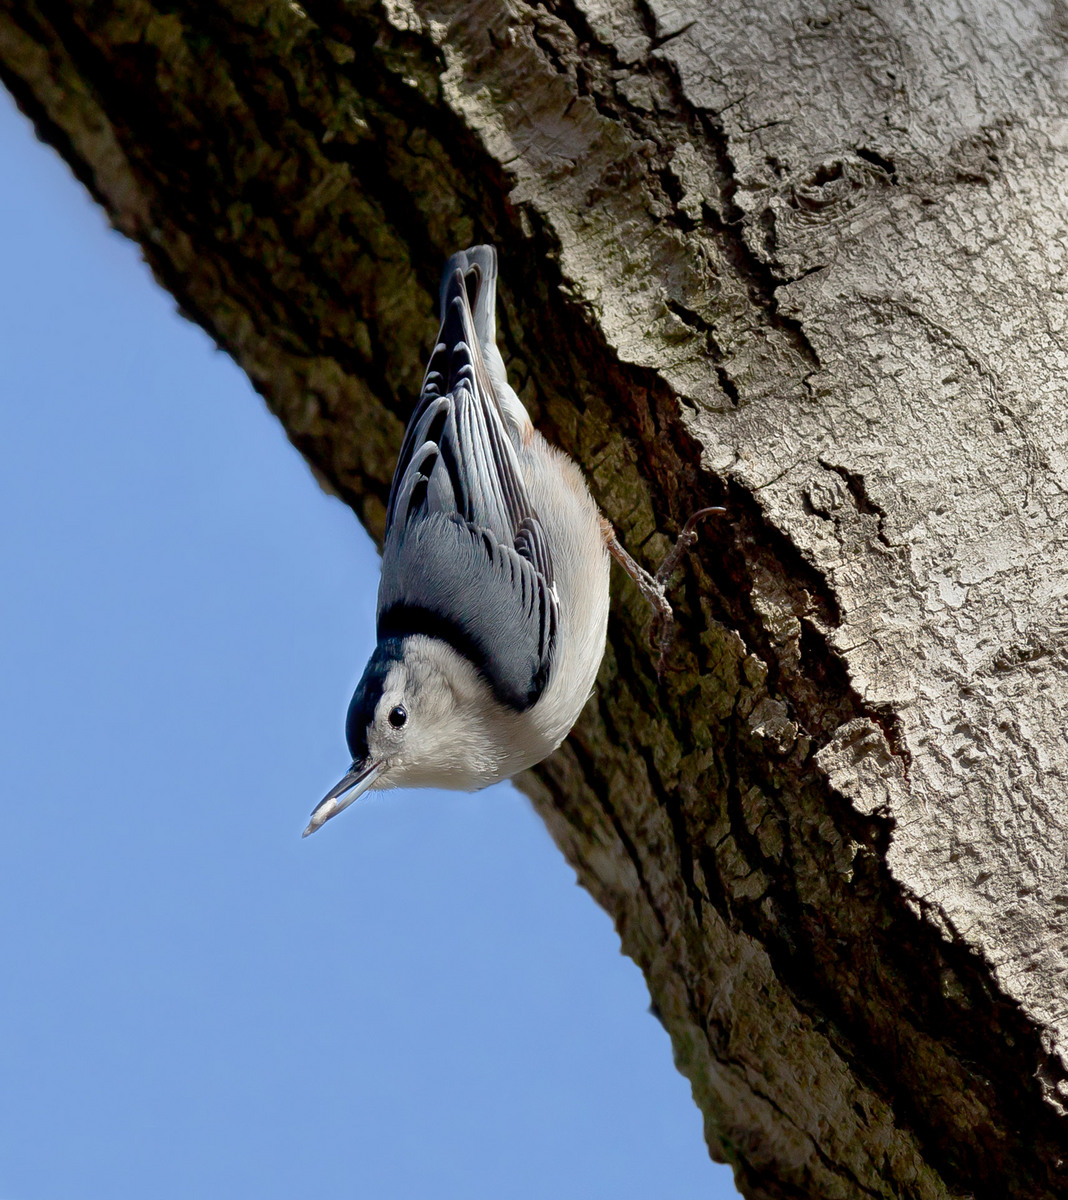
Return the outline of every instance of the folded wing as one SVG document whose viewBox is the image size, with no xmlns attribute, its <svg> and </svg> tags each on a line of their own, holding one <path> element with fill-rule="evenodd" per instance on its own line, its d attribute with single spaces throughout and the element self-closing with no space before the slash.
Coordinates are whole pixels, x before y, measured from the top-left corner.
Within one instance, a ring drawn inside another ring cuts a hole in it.
<svg viewBox="0 0 1068 1200">
<path fill-rule="evenodd" d="M 535 703 L 545 687 L 556 636 L 557 614 L 552 558 L 545 534 L 525 488 L 516 449 L 483 349 L 487 340 L 494 353 L 494 309 L 495 257 L 492 247 L 476 247 L 453 257 L 442 286 L 442 324 L 417 405 L 406 432 L 391 489 L 378 609 L 378 638 L 422 632 L 443 638 L 474 662 L 501 701 L 521 712 Z"/>
</svg>

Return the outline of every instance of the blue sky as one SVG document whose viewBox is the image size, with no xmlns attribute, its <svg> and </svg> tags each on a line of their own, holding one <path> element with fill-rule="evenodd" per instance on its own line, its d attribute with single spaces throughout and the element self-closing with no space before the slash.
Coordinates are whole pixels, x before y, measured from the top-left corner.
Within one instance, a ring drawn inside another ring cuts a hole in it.
<svg viewBox="0 0 1068 1200">
<path fill-rule="evenodd" d="M 312 806 L 347 767 L 342 725 L 349 696 L 371 647 L 378 556 L 349 509 L 325 496 L 236 366 L 176 312 L 129 244 L 112 232 L 61 163 L 0 91 L 0 545 L 4 583 L 0 591 L 0 960 L 0 1200 L 165 1200 L 203 1197 L 518 1200 L 734 1196 L 729 1170 L 709 1162 L 687 1082 L 676 1072 L 638 969 L 622 955 L 609 920 L 582 890 L 524 799 L 507 784 L 476 795 L 396 791 L 366 800 L 305 841 L 299 836 Z"/>
</svg>

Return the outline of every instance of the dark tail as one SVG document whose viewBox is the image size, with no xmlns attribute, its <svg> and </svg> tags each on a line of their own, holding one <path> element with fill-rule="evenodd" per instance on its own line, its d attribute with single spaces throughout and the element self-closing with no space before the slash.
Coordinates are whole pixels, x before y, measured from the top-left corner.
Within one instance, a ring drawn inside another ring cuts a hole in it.
<svg viewBox="0 0 1068 1200">
<path fill-rule="evenodd" d="M 441 320 L 445 321 L 450 301 L 457 295 L 455 290 L 460 284 L 456 277 L 457 271 L 461 273 L 472 311 L 475 334 L 482 348 L 494 345 L 496 338 L 495 315 L 495 302 L 497 271 L 497 253 L 493 245 L 477 245 L 451 256 L 444 269 L 440 290 Z"/>
</svg>

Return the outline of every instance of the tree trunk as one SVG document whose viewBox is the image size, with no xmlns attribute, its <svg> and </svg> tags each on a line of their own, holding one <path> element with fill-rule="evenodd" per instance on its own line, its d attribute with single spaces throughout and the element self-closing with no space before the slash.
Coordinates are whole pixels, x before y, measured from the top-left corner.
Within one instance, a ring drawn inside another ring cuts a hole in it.
<svg viewBox="0 0 1068 1200">
<path fill-rule="evenodd" d="M 674 592 L 681 623 L 665 678 L 657 682 L 644 602 L 620 578 L 598 691 L 566 746 L 521 783 L 643 972 L 704 1116 L 708 1143 L 750 1197 L 1068 1196 L 1068 997 L 1065 990 L 1068 652 L 1068 344 L 1064 275 L 1068 250 L 1068 11 L 1062 1 L 862 0 L 546 0 L 380 0 L 0 0 L 0 77 L 181 304 L 246 370 L 318 476 L 380 537 L 392 465 L 434 335 L 437 273 L 449 252 L 485 238 L 502 251 L 501 322 L 512 378 L 540 428 L 584 465 L 596 498 L 631 550 L 653 566 L 692 509 L 723 502 Z"/>
</svg>

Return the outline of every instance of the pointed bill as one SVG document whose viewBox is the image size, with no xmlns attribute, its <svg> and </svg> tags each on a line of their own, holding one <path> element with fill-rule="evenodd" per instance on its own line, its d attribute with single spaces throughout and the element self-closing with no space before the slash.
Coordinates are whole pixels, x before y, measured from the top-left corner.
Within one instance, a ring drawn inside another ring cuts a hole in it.
<svg viewBox="0 0 1068 1200">
<path fill-rule="evenodd" d="M 335 816 L 349 806 L 371 787 L 382 771 L 383 764 L 375 762 L 360 765 L 354 764 L 346 774 L 327 794 L 312 812 L 310 822 L 301 837 L 307 837 L 321 827 L 326 821 Z"/>
</svg>

